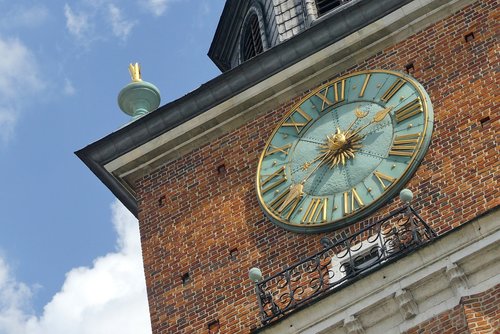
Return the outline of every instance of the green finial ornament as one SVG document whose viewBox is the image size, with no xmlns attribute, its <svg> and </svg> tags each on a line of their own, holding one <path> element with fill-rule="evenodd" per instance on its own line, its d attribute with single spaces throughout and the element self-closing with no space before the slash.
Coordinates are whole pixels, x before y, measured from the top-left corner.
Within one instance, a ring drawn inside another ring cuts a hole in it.
<svg viewBox="0 0 500 334">
<path fill-rule="evenodd" d="M 254 267 L 249 270 L 249 276 L 250 280 L 256 283 L 260 282 L 263 278 L 262 273 L 260 269 L 256 267 Z"/>
<path fill-rule="evenodd" d="M 406 189 L 401 190 L 400 195 L 400 199 L 403 203 L 408 204 L 412 201 L 413 197 L 413 193 L 408 189 L 404 188 Z"/>
<path fill-rule="evenodd" d="M 156 109 L 157 109 L 160 104 L 160 92 L 156 86 L 148 82 L 142 80 L 141 76 L 140 65 L 136 63 L 129 65 L 129 70 L 132 80 L 132 82 L 125 86 L 120 92 L 118 96 L 118 103 L 121 110 L 125 113 L 131 116 L 135 120 Z"/>
</svg>

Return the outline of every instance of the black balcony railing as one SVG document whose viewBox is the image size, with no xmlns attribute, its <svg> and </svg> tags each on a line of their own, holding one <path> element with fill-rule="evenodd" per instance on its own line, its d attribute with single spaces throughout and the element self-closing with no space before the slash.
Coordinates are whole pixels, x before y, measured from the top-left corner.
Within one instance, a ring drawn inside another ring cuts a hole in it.
<svg viewBox="0 0 500 334">
<path fill-rule="evenodd" d="M 338 241 L 334 241 L 326 237 L 321 239 L 324 249 L 313 255 L 264 280 L 255 283 L 262 323 L 266 324 L 324 295 L 341 286 L 383 266 L 415 250 L 435 238 L 436 234 L 424 221 L 410 205 L 406 206 L 371 224 L 357 232 Z"/>
</svg>

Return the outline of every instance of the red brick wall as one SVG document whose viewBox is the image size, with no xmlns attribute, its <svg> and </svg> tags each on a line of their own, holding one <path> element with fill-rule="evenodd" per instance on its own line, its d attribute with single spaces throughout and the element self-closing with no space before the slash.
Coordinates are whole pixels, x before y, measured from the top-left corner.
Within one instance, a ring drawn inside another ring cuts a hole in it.
<svg viewBox="0 0 500 334">
<path fill-rule="evenodd" d="M 483 293 L 480 293 L 476 295 L 465 297 L 461 300 L 469 329 L 471 334 L 481 334 L 500 333 L 500 285 L 497 286 Z"/>
<path fill-rule="evenodd" d="M 251 328 L 259 325 L 257 304 L 252 285 L 248 278 L 248 268 L 259 266 L 265 275 L 272 274 L 321 248 L 319 241 L 323 235 L 305 235 L 288 232 L 271 224 L 259 208 L 254 187 L 258 158 L 267 138 L 288 107 L 298 100 L 299 96 L 291 101 L 175 161 L 164 166 L 142 179 L 138 185 L 140 228 L 152 323 L 155 333 L 208 333 L 208 324 L 218 319 L 221 333 L 248 333 Z M 416 194 L 415 206 L 436 231 L 441 234 L 474 218 L 498 205 L 499 191 L 497 175 L 499 150 L 495 136 L 499 122 L 497 96 L 499 80 L 493 69 L 500 63 L 495 34 L 499 34 L 497 0 L 483 0 L 387 49 L 344 73 L 357 70 L 378 68 L 404 71 L 406 64 L 412 62 L 415 68 L 411 74 L 426 88 L 433 102 L 435 114 L 435 128 L 431 146 L 421 166 L 408 186 Z M 383 208 L 382 213 L 399 205 L 397 201 Z M 474 33 L 474 39 L 466 43 L 464 35 Z M 181 277 L 188 272 L 190 279 L 183 284 Z M 226 170 L 219 173 L 218 169 L 223 163 Z M 231 257 L 230 252 L 235 249 L 238 254 Z"/>
<path fill-rule="evenodd" d="M 500 285 L 486 291 L 472 296 L 463 297 L 458 305 L 451 310 L 446 311 L 422 323 L 406 332 L 404 334 L 491 334 L 500 333 Z"/>
<path fill-rule="evenodd" d="M 458 305 L 450 310 L 444 312 L 426 321 L 404 333 L 405 334 L 470 334 L 467 327 L 467 323 L 463 309 L 463 305 Z"/>
</svg>

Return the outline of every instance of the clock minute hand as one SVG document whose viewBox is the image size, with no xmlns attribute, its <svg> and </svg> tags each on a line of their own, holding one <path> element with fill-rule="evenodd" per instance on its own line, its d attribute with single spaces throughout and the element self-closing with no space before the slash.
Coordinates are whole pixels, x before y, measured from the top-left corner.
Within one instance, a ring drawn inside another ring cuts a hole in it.
<svg viewBox="0 0 500 334">
<path fill-rule="evenodd" d="M 360 133 L 363 130 L 370 125 L 374 123 L 377 123 L 383 120 L 386 116 L 393 108 L 392 106 L 385 108 L 376 113 L 371 121 L 365 125 L 357 129 L 356 128 L 352 135 Z"/>
</svg>

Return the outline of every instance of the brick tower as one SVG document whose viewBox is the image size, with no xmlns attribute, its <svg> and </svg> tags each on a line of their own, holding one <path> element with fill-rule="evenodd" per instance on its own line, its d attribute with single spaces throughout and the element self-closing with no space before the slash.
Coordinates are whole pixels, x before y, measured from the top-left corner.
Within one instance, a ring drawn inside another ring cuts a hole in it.
<svg viewBox="0 0 500 334">
<path fill-rule="evenodd" d="M 153 333 L 492 333 L 500 328 L 500 281 L 498 153 L 498 33 L 498 0 L 227 0 L 208 55 L 224 73 L 185 96 L 143 116 L 128 125 L 76 153 L 139 220 Z"/>
</svg>

